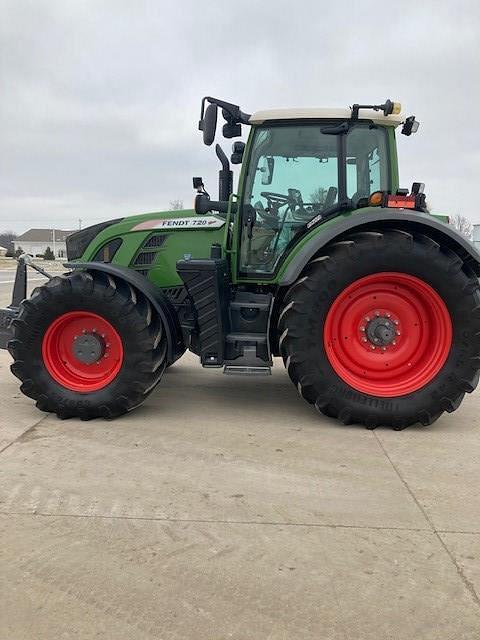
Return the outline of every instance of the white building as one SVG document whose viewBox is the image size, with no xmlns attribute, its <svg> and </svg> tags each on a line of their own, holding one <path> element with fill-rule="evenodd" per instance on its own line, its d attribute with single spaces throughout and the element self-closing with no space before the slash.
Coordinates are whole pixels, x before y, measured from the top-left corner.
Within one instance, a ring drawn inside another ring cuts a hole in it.
<svg viewBox="0 0 480 640">
<path fill-rule="evenodd" d="M 7 248 L 6 248 L 2 246 L 0 246 L 0 257 L 4 257 L 5 256 L 7 252 Z"/>
<path fill-rule="evenodd" d="M 15 239 L 13 243 L 15 251 L 20 248 L 26 253 L 34 257 L 43 255 L 48 247 L 54 252 L 56 258 L 62 259 L 66 258 L 66 238 L 71 234 L 75 232 L 55 229 L 30 229 Z"/>
</svg>

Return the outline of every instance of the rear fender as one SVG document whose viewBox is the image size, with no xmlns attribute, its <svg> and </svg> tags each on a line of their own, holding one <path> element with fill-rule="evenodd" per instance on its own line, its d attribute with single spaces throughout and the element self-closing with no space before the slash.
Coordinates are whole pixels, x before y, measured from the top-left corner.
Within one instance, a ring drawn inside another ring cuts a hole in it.
<svg viewBox="0 0 480 640">
<path fill-rule="evenodd" d="M 319 225 L 317 234 L 312 236 L 298 250 L 279 275 L 279 286 L 289 286 L 297 280 L 306 265 L 324 246 L 333 241 L 339 240 L 347 233 L 354 231 L 364 231 L 370 229 L 395 228 L 427 235 L 443 246 L 446 246 L 458 254 L 460 258 L 469 264 L 476 274 L 480 276 L 480 254 L 476 247 L 464 236 L 455 230 L 453 226 L 442 223 L 429 214 L 418 212 L 385 208 L 369 208 L 357 213 L 340 218 L 332 224 L 322 230 L 322 225 Z"/>
<path fill-rule="evenodd" d="M 108 274 L 123 280 L 142 293 L 150 302 L 159 315 L 161 319 L 167 334 L 168 361 L 173 362 L 178 354 L 184 350 L 182 334 L 177 314 L 171 302 L 160 289 L 147 280 L 144 276 L 129 268 L 109 263 L 91 262 L 74 262 L 63 265 L 71 270 L 82 270 L 92 272 L 100 272 Z"/>
</svg>

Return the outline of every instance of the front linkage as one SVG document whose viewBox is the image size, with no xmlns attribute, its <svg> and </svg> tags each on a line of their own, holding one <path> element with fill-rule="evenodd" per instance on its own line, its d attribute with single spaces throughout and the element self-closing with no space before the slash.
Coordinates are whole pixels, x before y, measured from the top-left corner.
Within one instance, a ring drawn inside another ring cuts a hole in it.
<svg viewBox="0 0 480 640">
<path fill-rule="evenodd" d="M 8 307 L 0 309 L 0 349 L 8 349 L 8 343 L 13 337 L 13 321 L 18 317 L 21 302 L 27 298 L 27 268 L 30 267 L 50 280 L 53 276 L 34 263 L 31 257 L 26 254 L 22 254 L 17 260 L 18 263 L 15 278 L 11 302 Z"/>
</svg>

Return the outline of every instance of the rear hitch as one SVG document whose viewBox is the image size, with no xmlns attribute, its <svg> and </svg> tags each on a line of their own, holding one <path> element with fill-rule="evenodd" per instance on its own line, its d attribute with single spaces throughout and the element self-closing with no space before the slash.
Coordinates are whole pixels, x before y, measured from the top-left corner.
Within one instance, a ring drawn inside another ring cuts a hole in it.
<svg viewBox="0 0 480 640">
<path fill-rule="evenodd" d="M 50 280 L 53 276 L 34 263 L 30 255 L 23 254 L 16 259 L 18 263 L 13 287 L 11 304 L 9 306 L 0 310 L 0 349 L 7 349 L 8 343 L 13 337 L 13 322 L 18 315 L 21 302 L 27 298 L 27 267 L 30 267 Z"/>
</svg>

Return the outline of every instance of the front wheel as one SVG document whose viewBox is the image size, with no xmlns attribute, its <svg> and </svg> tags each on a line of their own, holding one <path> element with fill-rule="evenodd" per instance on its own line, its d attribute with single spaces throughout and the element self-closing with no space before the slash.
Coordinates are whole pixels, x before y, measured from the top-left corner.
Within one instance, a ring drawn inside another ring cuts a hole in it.
<svg viewBox="0 0 480 640">
<path fill-rule="evenodd" d="M 345 423 L 357 422 L 372 428 L 382 424 L 400 429 L 417 422 L 430 425 L 445 411 L 451 412 L 458 408 L 465 393 L 473 391 L 478 383 L 480 360 L 480 300 L 478 279 L 454 252 L 423 235 L 391 230 L 380 232 L 366 232 L 354 234 L 326 247 L 324 255 L 311 261 L 300 278 L 286 294 L 279 320 L 280 349 L 289 374 L 301 395 L 321 412 Z"/>
<path fill-rule="evenodd" d="M 14 360 L 10 370 L 22 381 L 21 392 L 35 400 L 38 408 L 47 412 L 55 412 L 60 418 L 79 417 L 85 420 L 98 417 L 114 418 L 140 405 L 159 381 L 165 369 L 167 348 L 166 335 L 160 319 L 144 296 L 124 281 L 106 274 L 79 271 L 53 278 L 45 285 L 34 290 L 33 295 L 22 303 L 18 317 L 14 322 L 14 339 L 7 345 Z"/>
</svg>

